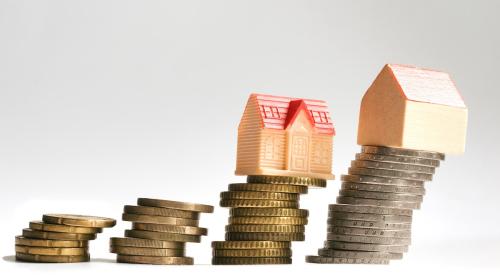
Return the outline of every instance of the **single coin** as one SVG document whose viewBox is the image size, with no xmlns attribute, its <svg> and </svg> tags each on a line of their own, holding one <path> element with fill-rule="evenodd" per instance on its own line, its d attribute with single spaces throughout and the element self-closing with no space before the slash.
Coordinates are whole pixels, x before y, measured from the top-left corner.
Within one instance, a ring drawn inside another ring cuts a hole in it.
<svg viewBox="0 0 500 275">
<path fill-rule="evenodd" d="M 379 177 L 375 176 L 359 175 L 342 175 L 341 178 L 342 181 L 347 182 L 363 183 L 378 184 L 390 185 L 403 186 L 415 187 L 424 188 L 424 181 L 414 180 L 410 180 L 397 178 Z"/>
<path fill-rule="evenodd" d="M 394 193 L 374 192 L 370 191 L 348 190 L 341 189 L 339 192 L 340 195 L 348 197 L 365 198 L 370 199 L 385 200 L 389 200 L 409 202 L 414 202 L 419 203 L 423 201 L 423 196 L 419 195 L 396 194 Z"/>
<path fill-rule="evenodd" d="M 258 225 L 254 224 L 230 224 L 225 227 L 226 232 L 280 232 L 289 233 L 287 232 L 301 233 L 305 232 L 305 225 L 288 225 L 266 224 L 262 224 Z"/>
<path fill-rule="evenodd" d="M 304 217 L 257 217 L 249 216 L 247 217 L 229 217 L 228 222 L 230 224 L 279 224 L 300 225 L 305 225 L 308 223 L 308 219 Z"/>
<path fill-rule="evenodd" d="M 418 165 L 411 164 L 397 163 L 393 163 L 373 161 L 359 160 L 355 160 L 350 162 L 352 167 L 365 168 L 382 169 L 402 171 L 408 172 L 412 172 L 428 174 L 434 174 L 435 170 L 434 167 Z"/>
<path fill-rule="evenodd" d="M 362 205 L 368 205 L 388 207 L 408 209 L 420 209 L 420 203 L 400 201 L 382 200 L 370 199 L 358 198 L 342 196 L 338 196 L 336 202 L 337 200 L 337 203 L 345 204 Z"/>
<path fill-rule="evenodd" d="M 371 236 L 349 235 L 343 235 L 330 233 L 328 236 L 329 240 L 325 241 L 324 246 L 326 248 L 333 248 L 330 244 L 338 241 L 342 242 L 361 243 L 375 244 L 394 245 L 411 245 L 411 238 L 403 238 L 383 237 Z"/>
<path fill-rule="evenodd" d="M 413 172 L 406 172 L 394 170 L 380 169 L 365 168 L 353 167 L 348 168 L 348 173 L 354 175 L 363 175 L 381 177 L 386 177 L 393 178 L 410 180 L 425 181 L 431 181 L 433 177 L 432 174 L 428 174 Z"/>
<path fill-rule="evenodd" d="M 336 226 L 332 227 L 328 227 L 327 230 L 328 233 L 332 233 L 338 235 L 351 235 L 372 236 L 384 237 L 407 238 L 411 238 L 411 230 L 395 229 L 381 229 L 365 228 L 347 227 Z"/>
<path fill-rule="evenodd" d="M 112 237 L 110 240 L 110 246 L 121 246 L 136 247 L 151 248 L 164 249 L 168 249 L 185 250 L 185 243 L 181 242 L 166 241 L 158 240 L 145 239 L 135 238 L 131 238 Z"/>
<path fill-rule="evenodd" d="M 48 263 L 66 263 L 83 262 L 87 262 L 90 260 L 90 256 L 88 254 L 86 255 L 55 255 L 57 256 L 51 255 L 39 255 L 20 253 L 16 253 L 16 260 L 18 261 Z"/>
<path fill-rule="evenodd" d="M 88 248 L 69 248 L 47 247 L 38 247 L 26 246 L 16 245 L 15 248 L 16 253 L 30 254 L 37 255 L 87 255 L 88 253 Z"/>
<path fill-rule="evenodd" d="M 334 218 L 328 218 L 327 222 L 329 226 L 351 227 L 362 228 L 383 229 L 406 230 L 411 229 L 411 223 L 389 223 L 382 221 L 373 221 L 351 220 L 345 220 Z"/>
<path fill-rule="evenodd" d="M 247 183 L 256 183 L 279 184 L 286 184 L 306 186 L 315 187 L 326 187 L 327 183 L 325 179 L 302 177 L 277 176 L 267 175 L 248 175 L 247 178 Z"/>
<path fill-rule="evenodd" d="M 16 236 L 15 239 L 15 244 L 18 245 L 24 246 L 43 247 L 51 247 L 72 248 L 72 247 L 79 248 L 84 248 L 88 247 L 88 241 L 68 240 L 58 240 L 38 239 L 34 239 L 28 238 L 21 236 Z"/>
<path fill-rule="evenodd" d="M 45 231 L 56 232 L 67 233 L 90 234 L 100 233 L 102 232 L 102 228 L 94 227 L 90 227 L 72 226 L 56 224 L 48 224 L 41 221 L 31 221 L 29 224 L 29 228 L 34 230 Z"/>
<path fill-rule="evenodd" d="M 223 200 L 241 199 L 260 200 L 273 200 L 294 201 L 298 201 L 300 198 L 299 194 L 295 193 L 287 193 L 267 192 L 245 191 L 226 191 L 220 193 L 220 198 Z"/>
<path fill-rule="evenodd" d="M 363 221 L 372 222 L 396 223 L 411 224 L 412 220 L 412 216 L 392 215 L 384 215 L 365 213 L 342 212 L 338 211 L 329 211 L 328 217 L 343 220 Z"/>
<path fill-rule="evenodd" d="M 292 256 L 292 250 L 288 248 L 284 249 L 214 249 L 212 253 L 213 257 L 253 257 L 251 258 L 260 257 L 287 257 L 287 258 Z"/>
<path fill-rule="evenodd" d="M 116 224 L 116 220 L 114 219 L 102 217 L 67 214 L 44 214 L 42 220 L 46 223 L 68 225 L 73 226 L 92 227 L 96 227 L 100 228 L 107 227 L 112 227 Z"/>
<path fill-rule="evenodd" d="M 383 155 L 406 156 L 422 158 L 434 159 L 439 160 L 444 160 L 446 156 L 442 153 L 434 152 L 430 151 L 416 150 L 399 148 L 379 146 L 372 146 L 364 145 L 361 149 L 361 153 L 378 154 Z"/>
<path fill-rule="evenodd" d="M 344 212 L 364 214 L 388 215 L 412 216 L 413 211 L 409 209 L 400 209 L 380 206 L 362 205 L 338 204 L 329 204 L 329 211 L 338 212 Z"/>
<path fill-rule="evenodd" d="M 361 183 L 347 182 L 343 182 L 341 188 L 341 189 L 346 190 L 354 190 L 365 191 L 378 192 L 393 193 L 397 193 L 413 195 L 425 195 L 425 188 L 415 187 L 401 186 L 393 185 L 375 184 Z"/>
<path fill-rule="evenodd" d="M 375 252 L 354 251 L 350 251 L 330 249 L 326 249 L 318 249 L 318 255 L 325 257 L 343 258 L 360 259 L 402 259 L 404 254 L 400 253 Z"/>
<path fill-rule="evenodd" d="M 329 248 L 341 250 L 347 250 L 366 251 L 395 253 L 404 253 L 408 251 L 408 245 L 388 245 L 374 244 L 358 243 L 342 242 L 336 241 L 329 243 Z"/>
<path fill-rule="evenodd" d="M 194 235 L 207 235 L 208 231 L 206 228 L 197 227 L 189 226 L 181 226 L 165 224 L 140 223 L 133 223 L 132 226 L 133 229 L 140 230 L 150 231 L 163 232 L 179 234 Z"/>
<path fill-rule="evenodd" d="M 402 163 L 410 164 L 427 166 L 434 167 L 438 167 L 440 164 L 440 160 L 421 158 L 416 157 L 400 156 L 382 155 L 378 154 L 358 153 L 356 156 L 356 160 L 366 160 L 383 162 Z"/>
<path fill-rule="evenodd" d="M 307 186 L 296 185 L 284 184 L 277 184 L 255 183 L 234 183 L 229 185 L 229 191 L 258 191 L 269 192 L 288 193 L 307 194 L 308 190 Z"/>
<path fill-rule="evenodd" d="M 234 207 L 232 208 L 241 207 L 256 207 L 279 208 L 299 208 L 299 201 L 272 200 L 268 200 L 260 199 L 255 200 L 249 199 L 223 199 L 219 202 L 221 207 Z"/>
<path fill-rule="evenodd" d="M 174 209 L 191 211 L 207 213 L 211 213 L 214 211 L 214 207 L 210 205 L 192 203 L 175 201 L 155 199 L 145 198 L 138 198 L 137 204 L 141 206 L 158 207 L 169 208 Z"/>
<path fill-rule="evenodd" d="M 226 249 L 282 249 L 291 247 L 291 243 L 287 241 L 286 242 L 266 241 L 212 241 L 212 248 L 217 250 Z"/>
<path fill-rule="evenodd" d="M 156 207 L 138 206 L 128 205 L 124 205 L 124 213 L 133 214 L 159 216 L 173 217 L 178 218 L 191 219 L 198 220 L 201 213 L 197 212 L 184 210 Z"/>
<path fill-rule="evenodd" d="M 349 258 L 333 257 L 313 256 L 309 255 L 311 256 L 306 256 L 306 262 L 310 263 L 325 264 L 389 264 L 390 260 L 388 259 L 366 258 Z"/>
<path fill-rule="evenodd" d="M 292 264 L 292 258 L 280 257 L 253 257 L 255 258 L 247 257 L 215 257 L 211 259 L 213 265 L 250 265 L 273 264 Z"/>
<path fill-rule="evenodd" d="M 231 216 L 236 217 L 260 216 L 265 217 L 304 217 L 304 218 L 308 217 L 309 212 L 305 209 L 285 208 L 232 208 L 229 210 Z"/>
<path fill-rule="evenodd" d="M 77 240 L 81 241 L 86 240 L 92 240 L 96 239 L 96 234 L 85 234 L 69 233 L 53 232 L 43 231 L 28 229 L 23 229 L 23 237 L 37 239 L 61 240 Z"/>
<path fill-rule="evenodd" d="M 199 220 L 187 219 L 171 217 L 160 216 L 144 215 L 135 214 L 131 214 L 124 213 L 122 216 L 122 220 L 127 221 L 139 223 L 165 224 L 185 226 L 198 226 Z"/>
<path fill-rule="evenodd" d="M 189 235 L 172 233 L 160 232 L 147 231 L 139 230 L 125 230 L 125 237 L 137 238 L 146 239 L 160 240 L 178 242 L 193 242 L 197 243 L 201 242 L 201 237 L 196 235 Z"/>
<path fill-rule="evenodd" d="M 294 233 L 272 232 L 226 232 L 225 239 L 229 241 L 262 241 L 266 240 L 273 241 L 304 241 L 305 237 L 304 233 Z"/>
<path fill-rule="evenodd" d="M 110 253 L 114 253 L 122 255 L 128 255 L 147 256 L 170 257 L 185 257 L 185 249 L 175 249 L 153 248 L 136 247 L 126 246 L 110 246 Z"/>
<path fill-rule="evenodd" d="M 117 262 L 122 263 L 148 264 L 161 265 L 194 265 L 194 260 L 190 257 L 170 257 L 148 256 L 126 255 L 117 254 Z"/>
</svg>

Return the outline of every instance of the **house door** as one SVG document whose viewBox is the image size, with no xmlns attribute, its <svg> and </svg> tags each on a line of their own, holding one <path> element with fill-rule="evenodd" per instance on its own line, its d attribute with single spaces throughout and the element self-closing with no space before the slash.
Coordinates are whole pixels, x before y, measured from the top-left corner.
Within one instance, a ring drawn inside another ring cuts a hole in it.
<svg viewBox="0 0 500 275">
<path fill-rule="evenodd" d="M 309 136 L 305 135 L 292 135 L 291 145 L 290 152 L 291 156 L 290 157 L 290 170 L 297 171 L 309 171 Z"/>
</svg>

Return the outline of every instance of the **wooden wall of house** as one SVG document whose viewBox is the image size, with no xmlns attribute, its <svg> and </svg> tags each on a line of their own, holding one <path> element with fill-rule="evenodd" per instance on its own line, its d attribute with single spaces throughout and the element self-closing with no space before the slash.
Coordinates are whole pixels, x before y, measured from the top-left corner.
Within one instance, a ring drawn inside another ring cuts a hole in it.
<svg viewBox="0 0 500 275">
<path fill-rule="evenodd" d="M 259 154 L 261 146 L 261 131 L 262 125 L 259 108 L 255 99 L 256 98 L 249 98 L 248 102 L 239 125 L 238 132 L 237 159 L 237 171 L 242 170 L 253 169 L 259 165 Z"/>
<path fill-rule="evenodd" d="M 312 138 L 310 154 L 310 168 L 311 172 L 318 173 L 331 173 L 332 168 L 333 142 L 333 137 L 328 135 L 314 134 L 313 133 Z"/>
<path fill-rule="evenodd" d="M 262 129 L 262 135 L 260 153 L 260 159 L 261 167 L 276 169 L 284 170 L 286 165 L 286 132 L 282 130 L 266 129 Z"/>
</svg>

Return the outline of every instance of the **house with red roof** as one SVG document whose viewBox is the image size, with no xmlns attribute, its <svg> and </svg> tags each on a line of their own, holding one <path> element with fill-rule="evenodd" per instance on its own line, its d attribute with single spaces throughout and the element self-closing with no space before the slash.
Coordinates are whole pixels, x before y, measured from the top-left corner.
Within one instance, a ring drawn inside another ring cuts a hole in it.
<svg viewBox="0 0 500 275">
<path fill-rule="evenodd" d="M 333 179 L 332 170 L 332 150 L 335 131 L 327 105 L 324 101 L 258 94 L 251 94 L 248 100 L 238 128 L 238 138 L 236 175 L 264 175 L 295 176 L 325 179 Z"/>
<path fill-rule="evenodd" d="M 468 114 L 467 108 L 462 97 L 448 74 L 444 72 L 404 65 L 386 64 L 363 97 L 360 109 L 358 132 L 358 145 L 376 145 L 441 152 L 442 153 L 459 154 L 464 152 Z"/>
</svg>

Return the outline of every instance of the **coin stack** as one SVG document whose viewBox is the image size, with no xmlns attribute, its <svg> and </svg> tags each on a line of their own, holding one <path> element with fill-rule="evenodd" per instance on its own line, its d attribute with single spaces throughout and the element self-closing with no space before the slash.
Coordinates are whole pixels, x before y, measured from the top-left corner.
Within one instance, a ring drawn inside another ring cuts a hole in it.
<svg viewBox="0 0 500 275">
<path fill-rule="evenodd" d="M 221 193 L 220 207 L 230 207 L 229 223 L 226 227 L 225 241 L 218 241 L 212 242 L 213 254 L 212 263 L 216 265 L 270 264 L 290 264 L 292 260 L 291 241 L 304 241 L 305 224 L 307 224 L 308 210 L 299 209 L 299 202 L 300 194 L 306 194 L 309 186 L 320 187 L 325 187 L 327 180 L 301 177 L 267 176 L 247 176 L 247 183 L 237 183 L 229 184 L 229 191 Z"/>
<path fill-rule="evenodd" d="M 125 238 L 110 238 L 110 253 L 117 253 L 117 262 L 126 263 L 169 265 L 190 265 L 194 264 L 193 258 L 185 256 L 185 246 L 186 242 L 200 243 L 202 235 L 207 235 L 207 229 L 198 227 L 200 213 L 212 213 L 214 209 L 213 206 L 200 204 L 156 199 L 142 198 L 137 199 L 137 206 L 131 205 L 124 206 L 123 220 L 132 222 L 132 229 L 125 231 Z"/>
<path fill-rule="evenodd" d="M 41 221 L 30 221 L 29 228 L 23 229 L 22 236 L 15 236 L 15 242 L 16 260 L 21 261 L 47 263 L 62 263 L 85 262 L 90 261 L 90 256 L 88 250 L 88 244 L 90 240 L 96 239 L 97 233 L 101 233 L 104 227 L 113 227 L 116 223 L 115 219 L 91 216 L 60 214 L 45 214 Z"/>
<path fill-rule="evenodd" d="M 444 154 L 434 152 L 375 146 L 362 146 L 361 153 L 356 155 L 356 160 L 352 161 L 347 175 L 342 175 L 342 184 L 336 204 L 329 205 L 327 237 L 323 248 L 318 250 L 318 256 L 307 256 L 306 261 L 312 263 L 388 264 L 390 260 L 401 259 L 411 243 L 411 226 L 413 209 L 419 209 L 425 193 L 424 182 L 431 181 L 436 168 L 444 158 Z"/>
</svg>

